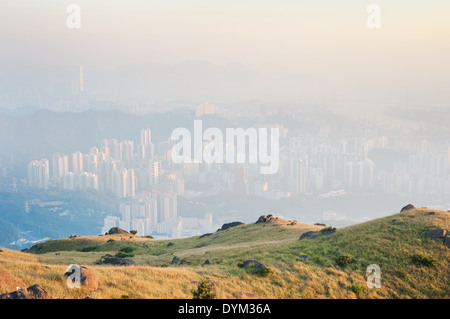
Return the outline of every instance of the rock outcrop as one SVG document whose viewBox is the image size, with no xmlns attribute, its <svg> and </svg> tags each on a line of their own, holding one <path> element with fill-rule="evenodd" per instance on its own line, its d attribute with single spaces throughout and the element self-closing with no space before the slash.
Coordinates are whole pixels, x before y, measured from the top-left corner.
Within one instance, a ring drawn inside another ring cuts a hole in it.
<svg viewBox="0 0 450 319">
<path fill-rule="evenodd" d="M 96 291 L 98 288 L 98 277 L 96 273 L 91 269 L 84 266 L 80 266 L 80 284 L 85 287 L 91 291 Z M 69 276 L 75 272 L 75 268 L 74 270 L 72 266 L 72 269 L 65 273 L 64 276 L 68 277 Z"/>
<path fill-rule="evenodd" d="M 335 233 L 336 233 L 337 230 L 336 229 L 331 227 L 332 228 L 326 228 L 319 231 L 322 235 L 327 236 L 329 236 Z"/>
<path fill-rule="evenodd" d="M 450 247 L 450 237 L 446 237 L 443 243 L 446 247 Z"/>
<path fill-rule="evenodd" d="M 435 230 L 431 230 L 423 232 L 421 234 L 432 238 L 434 239 L 438 239 L 446 237 L 447 231 L 443 229 L 433 229 Z"/>
<path fill-rule="evenodd" d="M 322 236 L 329 236 L 335 234 L 337 230 L 333 227 L 328 227 L 318 231 L 309 231 L 302 234 L 299 239 L 301 240 L 304 239 L 316 239 L 321 237 Z"/>
<path fill-rule="evenodd" d="M 240 226 L 245 224 L 243 223 L 238 221 L 236 222 L 232 222 L 223 224 L 223 226 L 219 229 L 218 230 L 218 231 L 222 231 L 226 230 L 230 228 Z"/>
<path fill-rule="evenodd" d="M 185 259 L 183 259 L 179 264 L 179 266 L 185 265 L 186 264 L 190 264 L 190 262 Z"/>
<path fill-rule="evenodd" d="M 109 235 L 118 234 L 131 235 L 130 233 L 126 231 L 121 228 L 117 227 L 112 227 L 114 228 L 111 228 L 107 234 Z"/>
<path fill-rule="evenodd" d="M 303 233 L 300 237 L 299 239 L 301 240 L 304 239 L 315 239 L 320 238 L 319 232 L 317 231 L 310 231 Z"/>
<path fill-rule="evenodd" d="M 411 204 L 409 204 L 405 206 L 401 209 L 400 213 L 401 212 L 412 210 L 416 208 Z"/>
<path fill-rule="evenodd" d="M 306 260 L 310 258 L 310 256 L 308 255 L 298 255 L 298 257 L 304 260 Z"/>
<path fill-rule="evenodd" d="M 117 257 L 113 257 L 107 259 L 102 262 L 104 264 L 114 265 L 123 266 L 132 266 L 137 265 L 133 260 L 129 259 L 121 258 Z"/>
<path fill-rule="evenodd" d="M 259 269 L 265 267 L 265 265 L 255 260 L 247 260 L 242 263 L 242 267 L 247 268 L 255 268 Z"/>
<path fill-rule="evenodd" d="M 14 291 L 18 289 L 22 289 L 26 288 L 26 286 L 24 282 L 19 278 L 2 269 L 0 269 L 0 292 Z"/>
<path fill-rule="evenodd" d="M 34 285 L 29 287 L 25 290 L 18 290 L 8 293 L 0 295 L 0 299 L 52 299 L 46 291 L 40 286 L 36 284 Z"/>
<path fill-rule="evenodd" d="M 270 215 L 265 216 L 267 215 L 261 215 L 256 222 L 256 224 L 258 224 L 268 222 L 274 219 L 273 215 L 269 214 Z"/>
</svg>

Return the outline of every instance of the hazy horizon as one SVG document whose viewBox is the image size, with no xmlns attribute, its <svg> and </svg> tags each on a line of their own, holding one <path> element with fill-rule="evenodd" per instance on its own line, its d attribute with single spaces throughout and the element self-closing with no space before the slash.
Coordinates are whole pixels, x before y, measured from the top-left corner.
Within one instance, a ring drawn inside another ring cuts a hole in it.
<svg viewBox="0 0 450 319">
<path fill-rule="evenodd" d="M 360 100 L 381 103 L 404 103 L 407 98 L 410 104 L 450 106 L 450 94 L 447 89 L 450 85 L 450 22 L 447 15 L 450 10 L 450 2 L 435 0 L 424 5 L 417 1 L 398 1 L 394 4 L 387 1 L 376 1 L 381 9 L 381 29 L 369 29 L 365 23 L 369 15 L 366 11 L 369 4 L 356 1 L 342 1 L 338 4 L 328 1 L 276 1 L 219 2 L 215 1 L 151 1 L 98 1 L 94 3 L 84 0 L 75 2 L 81 7 L 81 29 L 70 29 L 66 26 L 67 8 L 74 1 L 39 1 L 15 1 L 5 0 L 0 13 L 0 41 L 2 49 L 0 67 L 15 72 L 25 66 L 51 70 L 65 66 L 84 66 L 88 82 L 90 70 L 109 70 L 129 64 L 178 66 L 186 61 L 200 61 L 222 68 L 238 66 L 276 81 L 280 78 L 300 77 L 303 82 L 312 78 L 323 84 L 316 84 L 319 94 L 333 96 L 338 100 Z M 273 98 L 281 101 L 285 94 L 282 89 L 274 87 Z M 242 96 L 230 94 L 230 100 L 242 100 Z"/>
</svg>

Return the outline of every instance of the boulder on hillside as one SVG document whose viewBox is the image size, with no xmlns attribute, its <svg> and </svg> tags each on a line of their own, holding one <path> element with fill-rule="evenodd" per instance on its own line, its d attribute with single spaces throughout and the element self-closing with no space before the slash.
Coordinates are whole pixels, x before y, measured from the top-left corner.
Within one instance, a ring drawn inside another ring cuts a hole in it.
<svg viewBox="0 0 450 319">
<path fill-rule="evenodd" d="M 308 255 L 298 255 L 298 257 L 304 260 L 306 260 L 310 258 L 310 256 Z"/>
<path fill-rule="evenodd" d="M 126 231 L 121 228 L 117 227 L 112 227 L 107 234 L 110 235 L 117 234 L 121 234 L 130 235 L 130 233 Z"/>
<path fill-rule="evenodd" d="M 301 240 L 304 239 L 315 239 L 320 238 L 319 232 L 317 231 L 310 231 L 303 233 L 300 237 L 299 239 Z"/>
<path fill-rule="evenodd" d="M 129 259 L 122 258 L 118 257 L 113 257 L 107 259 L 102 262 L 104 264 L 116 265 L 123 266 L 132 266 L 137 265 L 133 260 Z"/>
<path fill-rule="evenodd" d="M 405 225 L 405 223 L 400 221 L 401 220 L 396 219 L 393 219 L 390 223 L 394 225 Z"/>
<path fill-rule="evenodd" d="M 13 292 L 0 295 L 0 299 L 53 299 L 48 294 L 42 287 L 37 284 L 34 285 L 29 287 L 25 290 L 18 290 Z"/>
<path fill-rule="evenodd" d="M 91 291 L 96 291 L 98 288 L 98 277 L 96 273 L 91 269 L 88 268 L 84 266 L 80 266 L 80 284 L 85 287 L 87 288 Z M 71 267 L 71 269 L 64 274 L 64 276 L 68 277 L 69 276 L 75 272 L 75 268 L 73 267 L 79 267 L 75 265 Z"/>
<path fill-rule="evenodd" d="M 202 264 L 205 265 L 210 265 L 211 264 L 209 259 L 206 259 L 204 263 Z"/>
<path fill-rule="evenodd" d="M 175 256 L 174 256 L 172 260 L 171 264 L 173 264 L 179 261 L 179 257 Z"/>
<path fill-rule="evenodd" d="M 401 212 L 412 210 L 416 208 L 411 204 L 409 204 L 405 206 L 401 209 L 400 213 Z"/>
<path fill-rule="evenodd" d="M 337 232 L 336 228 L 332 227 L 327 227 L 329 228 L 325 228 L 319 231 L 319 232 L 325 236 L 329 236 Z"/>
<path fill-rule="evenodd" d="M 96 291 L 98 288 L 98 277 L 96 273 L 92 269 L 85 267 L 81 267 L 81 285 L 84 286 L 91 291 Z"/>
<path fill-rule="evenodd" d="M 434 229 L 436 230 L 431 230 L 420 233 L 423 235 L 425 235 L 437 240 L 438 239 L 446 237 L 447 231 L 443 229 Z"/>
<path fill-rule="evenodd" d="M 212 233 L 206 233 L 200 236 L 199 235 L 199 239 L 201 239 L 212 235 Z"/>
<path fill-rule="evenodd" d="M 25 283 L 19 278 L 2 269 L 0 269 L 0 292 L 14 291 L 20 289 L 25 289 L 26 287 Z"/>
<path fill-rule="evenodd" d="M 258 224 L 268 222 L 274 219 L 273 215 L 271 214 L 267 215 L 268 216 L 264 215 L 261 215 L 256 222 L 256 224 Z"/>
<path fill-rule="evenodd" d="M 175 244 L 171 242 L 170 241 L 167 245 L 167 247 L 173 246 Z"/>
<path fill-rule="evenodd" d="M 243 223 L 238 221 L 236 222 L 232 222 L 223 224 L 223 226 L 219 229 L 218 230 L 218 231 L 222 231 L 226 230 L 230 228 L 240 226 L 245 224 Z"/>
<path fill-rule="evenodd" d="M 187 264 L 190 264 L 192 262 L 190 262 L 185 259 L 184 259 L 179 263 L 179 267 L 180 266 Z"/>
<path fill-rule="evenodd" d="M 242 263 L 242 267 L 247 268 L 258 268 L 256 269 L 264 268 L 265 266 L 265 265 L 255 260 L 247 260 Z"/>
<path fill-rule="evenodd" d="M 450 247 L 450 237 L 446 237 L 444 241 L 444 245 L 447 247 Z"/>
</svg>

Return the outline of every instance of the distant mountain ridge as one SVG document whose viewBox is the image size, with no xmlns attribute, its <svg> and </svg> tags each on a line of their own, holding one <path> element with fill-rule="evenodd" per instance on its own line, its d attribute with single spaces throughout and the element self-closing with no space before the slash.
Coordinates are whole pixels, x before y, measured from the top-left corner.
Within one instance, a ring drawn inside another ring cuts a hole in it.
<svg viewBox="0 0 450 319">
<path fill-rule="evenodd" d="M 142 99 L 151 101 L 160 100 L 204 100 L 228 102 L 233 102 L 253 99 L 269 101 L 315 99 L 323 100 L 324 92 L 331 96 L 332 85 L 325 81 L 306 74 L 294 74 L 278 77 L 273 77 L 261 74 L 239 63 L 234 63 L 222 65 L 201 61 L 186 61 L 174 64 L 153 63 L 147 64 L 130 64 L 108 69 L 83 68 L 85 88 L 85 92 L 92 98 L 102 100 L 127 100 Z M 38 100 L 38 96 L 64 99 L 71 95 L 76 83 L 79 79 L 79 66 L 64 66 L 51 68 L 35 67 L 19 68 L 0 68 L 0 95 L 14 96 L 16 105 L 28 104 Z"/>
</svg>

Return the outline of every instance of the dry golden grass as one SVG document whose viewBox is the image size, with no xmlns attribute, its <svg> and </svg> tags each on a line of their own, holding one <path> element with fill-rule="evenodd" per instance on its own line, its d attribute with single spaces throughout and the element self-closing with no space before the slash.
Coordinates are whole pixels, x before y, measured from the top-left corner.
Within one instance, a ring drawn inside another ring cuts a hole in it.
<svg viewBox="0 0 450 319">
<path fill-rule="evenodd" d="M 314 240 L 298 240 L 300 234 L 309 230 L 321 230 L 322 226 L 298 224 L 290 227 L 283 221 L 261 225 L 244 225 L 200 239 L 196 237 L 171 241 L 176 244 L 167 248 L 168 241 L 144 239 L 124 242 L 119 239 L 112 243 L 106 243 L 110 236 L 102 236 L 67 239 L 49 244 L 44 250 L 57 247 L 65 243 L 71 243 L 70 249 L 65 251 L 51 251 L 37 255 L 4 249 L 0 254 L 0 268 L 23 280 L 26 285 L 40 284 L 54 298 L 83 298 L 87 296 L 98 298 L 192 298 L 191 291 L 202 276 L 214 281 L 218 298 L 246 298 L 255 295 L 259 298 L 450 298 L 449 284 L 450 252 L 442 243 L 420 235 L 422 231 L 434 228 L 450 229 L 450 213 L 438 211 L 432 217 L 425 214 L 431 210 L 418 209 L 411 211 L 340 229 L 336 234 Z M 93 293 L 84 289 L 68 289 L 64 275 L 68 264 L 86 264 L 98 274 L 100 288 Z M 117 252 L 119 248 L 130 245 L 136 248 L 134 260 L 141 266 L 127 267 L 96 265 L 95 261 L 103 254 Z M 368 289 L 366 285 L 366 267 L 373 263 L 379 264 L 382 270 L 382 289 Z M 271 275 L 264 277 L 238 267 L 238 263 L 248 259 L 257 259 L 271 268 Z M 423 267 L 412 262 L 411 256 L 416 253 L 428 254 L 438 260 L 434 267 Z M 99 252 L 82 252 L 74 250 L 73 242 L 84 246 L 98 243 Z M 336 265 L 336 257 L 343 253 L 350 254 L 354 261 L 346 266 Z M 174 255 L 188 259 L 192 263 L 183 267 L 169 264 Z M 305 261 L 298 259 L 297 254 L 307 254 L 312 257 Z M 393 218 L 400 220 L 405 225 L 391 225 Z M 201 265 L 207 257 L 213 264 L 206 266 Z"/>
</svg>

